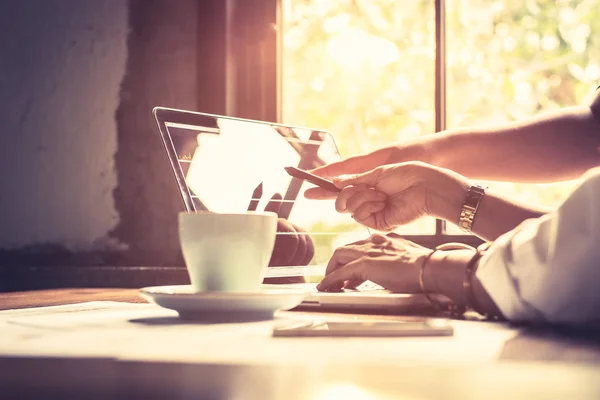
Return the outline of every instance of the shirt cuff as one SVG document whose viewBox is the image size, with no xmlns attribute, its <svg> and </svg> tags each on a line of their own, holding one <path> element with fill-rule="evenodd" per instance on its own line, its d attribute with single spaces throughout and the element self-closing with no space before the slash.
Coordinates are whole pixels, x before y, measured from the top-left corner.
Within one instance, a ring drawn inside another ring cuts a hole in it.
<svg viewBox="0 0 600 400">
<path fill-rule="evenodd" d="M 534 308 L 522 299 L 518 290 L 518 285 L 514 278 L 510 272 L 510 267 L 512 256 L 511 245 L 511 241 L 518 229 L 516 229 L 503 235 L 496 240 L 484 255 L 480 261 L 476 273 L 477 278 L 505 318 L 512 321 L 530 321 L 543 319 L 540 313 Z M 524 223 L 530 223 L 534 221 L 528 221 Z"/>
</svg>

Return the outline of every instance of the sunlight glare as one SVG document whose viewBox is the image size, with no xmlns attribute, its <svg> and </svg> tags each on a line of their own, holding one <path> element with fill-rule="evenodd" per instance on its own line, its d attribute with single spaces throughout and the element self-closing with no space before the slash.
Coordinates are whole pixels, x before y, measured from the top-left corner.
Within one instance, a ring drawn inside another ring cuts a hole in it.
<svg viewBox="0 0 600 400">
<path fill-rule="evenodd" d="M 591 81 L 593 81 L 600 80 L 600 67 L 598 64 L 590 63 L 585 69 L 585 74 L 587 78 Z"/>
<path fill-rule="evenodd" d="M 370 34 L 360 29 L 352 28 L 330 38 L 327 44 L 327 53 L 330 59 L 339 64 L 345 69 L 355 72 L 360 72 L 364 74 L 366 68 L 382 68 L 399 60 L 399 53 L 396 45 L 390 41 Z"/>
<path fill-rule="evenodd" d="M 315 400 L 330 400 L 335 399 L 358 400 L 374 400 L 378 398 L 362 388 L 350 383 L 339 383 L 335 384 L 332 384 L 326 387 L 316 395 Z"/>
<path fill-rule="evenodd" d="M 404 400 L 414 399 L 414 397 L 409 397 L 394 392 L 393 397 L 387 394 L 372 391 L 352 383 L 341 382 L 339 383 L 335 383 L 325 386 L 322 390 L 318 392 L 314 398 L 316 400 L 335 400 L 339 399 L 352 400 L 383 400 L 387 399 Z"/>
</svg>

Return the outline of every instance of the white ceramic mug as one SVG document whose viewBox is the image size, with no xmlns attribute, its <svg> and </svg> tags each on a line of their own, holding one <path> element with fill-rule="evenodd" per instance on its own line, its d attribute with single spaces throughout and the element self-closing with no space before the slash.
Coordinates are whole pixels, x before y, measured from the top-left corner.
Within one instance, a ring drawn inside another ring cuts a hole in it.
<svg viewBox="0 0 600 400">
<path fill-rule="evenodd" d="M 199 212 L 193 213 L 181 212 L 179 216 L 179 240 L 193 289 L 197 292 L 212 291 L 235 292 L 259 292 L 274 246 L 277 227 L 277 214 L 270 212 L 223 213 Z"/>
</svg>

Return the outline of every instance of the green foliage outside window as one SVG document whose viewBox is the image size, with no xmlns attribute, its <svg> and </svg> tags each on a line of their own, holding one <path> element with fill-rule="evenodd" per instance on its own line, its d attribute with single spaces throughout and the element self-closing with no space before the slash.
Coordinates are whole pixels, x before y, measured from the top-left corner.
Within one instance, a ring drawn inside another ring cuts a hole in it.
<svg viewBox="0 0 600 400">
<path fill-rule="evenodd" d="M 434 95 L 435 25 L 433 0 L 286 0 L 284 4 L 283 113 L 285 123 L 323 128 L 333 134 L 344 157 L 362 153 L 399 141 L 434 133 Z M 600 81 L 600 0 L 497 1 L 483 0 L 446 0 L 447 74 L 447 128 L 495 124 L 521 119 L 542 112 L 589 102 Z M 493 183 L 513 197 L 530 204 L 556 206 L 572 188 L 573 182 L 548 185 Z M 409 228 L 407 233 L 429 233 L 433 232 L 433 220 L 424 220 Z M 345 227 L 329 227 L 334 231 Z"/>
</svg>

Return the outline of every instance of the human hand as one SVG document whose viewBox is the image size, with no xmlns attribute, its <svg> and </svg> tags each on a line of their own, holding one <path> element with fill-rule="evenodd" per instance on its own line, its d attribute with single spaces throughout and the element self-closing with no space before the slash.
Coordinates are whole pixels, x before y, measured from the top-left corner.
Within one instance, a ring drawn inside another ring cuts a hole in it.
<svg viewBox="0 0 600 400">
<path fill-rule="evenodd" d="M 366 173 L 336 177 L 333 180 L 335 185 L 343 190 L 338 194 L 321 188 L 311 188 L 305 191 L 305 197 L 311 199 L 336 199 L 335 207 L 338 212 L 351 214 L 356 221 L 370 228 L 382 231 L 388 231 L 427 215 L 456 222 L 469 185 L 468 179 L 451 171 L 419 162 L 411 162 L 378 167 Z"/>
<path fill-rule="evenodd" d="M 339 161 L 324 165 L 309 171 L 318 176 L 328 179 L 342 175 L 363 173 L 384 165 L 404 162 L 419 161 L 431 163 L 433 149 L 431 145 L 431 139 L 428 135 L 380 149 L 361 155 L 355 156 Z"/>
<path fill-rule="evenodd" d="M 368 280 L 380 285 L 386 289 L 396 292 L 407 293 L 413 293 L 420 292 L 419 277 L 420 269 L 425 259 L 432 250 L 403 239 L 392 232 L 386 235 L 376 234 L 367 239 L 355 242 L 336 249 L 328 264 L 325 277 L 316 288 L 321 291 L 338 291 L 344 288 L 354 288 Z"/>
</svg>

